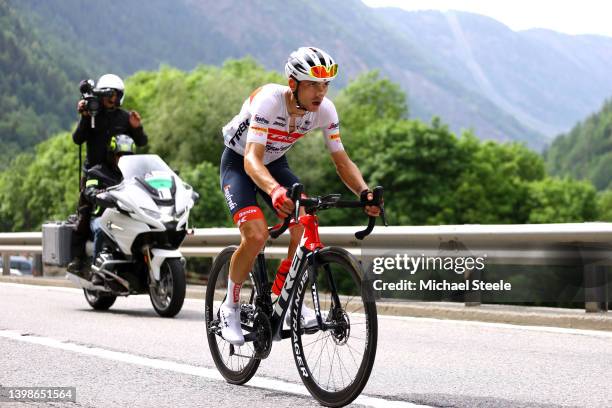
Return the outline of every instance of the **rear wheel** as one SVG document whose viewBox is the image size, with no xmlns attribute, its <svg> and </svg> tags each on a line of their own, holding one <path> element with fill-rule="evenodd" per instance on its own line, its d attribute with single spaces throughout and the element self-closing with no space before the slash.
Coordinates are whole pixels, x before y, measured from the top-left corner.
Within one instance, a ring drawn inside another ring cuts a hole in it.
<svg viewBox="0 0 612 408">
<path fill-rule="evenodd" d="M 363 282 L 361 269 L 355 259 L 345 250 L 331 247 L 321 250 L 316 258 L 317 276 L 317 285 L 321 312 L 324 323 L 330 327 L 326 330 L 310 329 L 303 330 L 299 317 L 303 302 L 313 308 L 311 289 L 307 270 L 302 271 L 297 282 L 296 301 L 291 301 L 291 312 L 292 348 L 296 364 L 302 380 L 309 391 L 324 406 L 344 406 L 357 398 L 366 385 L 374 363 L 377 344 L 377 316 L 372 287 Z"/>
<path fill-rule="evenodd" d="M 245 342 L 243 346 L 234 346 L 221 337 L 221 329 L 219 325 L 219 309 L 226 296 L 229 273 L 229 264 L 236 247 L 227 247 L 216 258 L 213 264 L 207 285 L 205 304 L 205 317 L 207 332 L 207 338 L 210 351 L 217 368 L 228 383 L 241 385 L 245 383 L 251 379 L 258 369 L 261 360 L 255 357 L 255 349 L 253 343 Z M 243 325 L 245 324 L 245 317 L 254 311 L 254 284 L 248 280 L 243 285 L 240 295 L 241 312 Z"/>
<path fill-rule="evenodd" d="M 163 317 L 173 317 L 180 312 L 185 299 L 186 287 L 185 273 L 183 264 L 180 259 L 174 258 L 168 258 L 161 264 L 160 271 L 160 279 L 157 284 L 149 287 L 149 293 L 152 304 L 156 312 Z"/>
<path fill-rule="evenodd" d="M 92 308 L 96 310 L 108 310 L 114 303 L 116 299 L 116 296 L 107 294 L 103 292 L 97 291 L 91 291 L 84 288 L 84 294 L 87 301 Z"/>
</svg>

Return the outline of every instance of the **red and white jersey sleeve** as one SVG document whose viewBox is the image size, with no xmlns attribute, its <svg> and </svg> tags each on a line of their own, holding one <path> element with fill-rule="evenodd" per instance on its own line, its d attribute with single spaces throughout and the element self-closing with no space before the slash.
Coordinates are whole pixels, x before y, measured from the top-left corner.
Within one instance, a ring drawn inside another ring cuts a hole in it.
<svg viewBox="0 0 612 408">
<path fill-rule="evenodd" d="M 324 98 L 319 109 L 318 116 L 319 121 L 318 126 L 322 130 L 325 143 L 328 149 L 331 153 L 344 150 L 340 136 L 340 125 L 338 115 L 335 106 L 331 100 Z"/>
</svg>

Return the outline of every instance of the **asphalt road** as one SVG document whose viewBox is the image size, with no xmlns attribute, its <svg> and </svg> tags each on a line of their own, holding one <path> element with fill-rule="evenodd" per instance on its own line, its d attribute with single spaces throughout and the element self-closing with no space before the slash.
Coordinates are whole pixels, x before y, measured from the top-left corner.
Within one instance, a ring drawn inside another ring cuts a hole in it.
<svg viewBox="0 0 612 408">
<path fill-rule="evenodd" d="M 174 319 L 158 318 L 146 296 L 119 298 L 109 312 L 97 312 L 90 309 L 81 292 L 75 289 L 0 283 L 0 386 L 76 386 L 76 403 L 14 403 L 0 402 L 0 406 L 141 407 L 175 407 L 319 406 L 302 385 L 295 367 L 289 341 L 275 343 L 270 357 L 262 363 L 256 376 L 245 386 L 233 386 L 226 383 L 216 371 L 205 338 L 202 300 L 187 299 L 181 313 Z M 376 362 L 369 382 L 357 404 L 386 407 L 423 405 L 437 407 L 542 407 L 565 406 L 612 407 L 612 333 L 582 330 L 403 317 L 379 316 L 379 340 Z"/>
</svg>

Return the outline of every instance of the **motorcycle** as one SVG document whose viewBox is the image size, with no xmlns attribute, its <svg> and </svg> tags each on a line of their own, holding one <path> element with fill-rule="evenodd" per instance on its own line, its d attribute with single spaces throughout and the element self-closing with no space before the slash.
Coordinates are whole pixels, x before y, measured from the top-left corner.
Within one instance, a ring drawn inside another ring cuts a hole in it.
<svg viewBox="0 0 612 408">
<path fill-rule="evenodd" d="M 123 182 L 96 195 L 96 203 L 104 209 L 100 217 L 100 225 L 103 232 L 104 242 L 101 251 L 92 262 L 90 280 L 71 273 L 67 276 L 84 290 L 86 300 L 94 310 L 108 310 L 119 296 L 148 293 L 155 311 L 162 317 L 172 317 L 179 313 L 184 301 L 186 289 L 185 260 L 178 248 L 189 230 L 188 221 L 190 211 L 200 196 L 188 185 L 157 155 L 125 155 L 120 158 L 118 164 L 123 176 Z M 96 274 L 98 278 L 92 279 Z"/>
</svg>

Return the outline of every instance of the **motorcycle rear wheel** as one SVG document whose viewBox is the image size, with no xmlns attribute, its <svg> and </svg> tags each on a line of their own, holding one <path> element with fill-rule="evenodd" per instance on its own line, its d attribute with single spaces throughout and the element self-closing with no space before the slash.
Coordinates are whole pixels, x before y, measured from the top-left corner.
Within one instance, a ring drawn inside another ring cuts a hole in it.
<svg viewBox="0 0 612 408">
<path fill-rule="evenodd" d="M 84 294 L 87 301 L 91 307 L 95 310 L 108 310 L 114 303 L 117 297 L 113 295 L 109 295 L 99 291 L 91 291 L 84 288 Z"/>
</svg>

